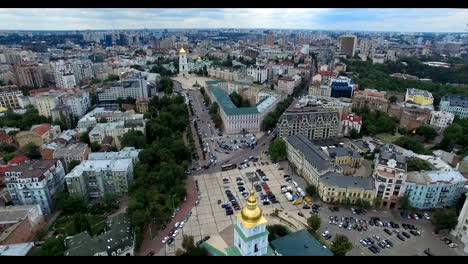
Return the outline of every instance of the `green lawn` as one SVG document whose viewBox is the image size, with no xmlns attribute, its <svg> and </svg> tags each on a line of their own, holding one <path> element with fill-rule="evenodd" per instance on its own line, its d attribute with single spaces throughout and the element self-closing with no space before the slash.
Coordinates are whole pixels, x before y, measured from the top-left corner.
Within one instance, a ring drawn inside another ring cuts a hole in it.
<svg viewBox="0 0 468 264">
<path fill-rule="evenodd" d="M 382 134 L 377 134 L 375 137 L 385 143 L 393 143 L 401 136 L 397 134 L 396 135 L 392 135 L 387 133 L 380 133 Z"/>
<path fill-rule="evenodd" d="M 76 234 L 73 221 L 73 216 L 64 216 L 56 220 L 54 227 L 55 231 L 62 232 L 69 236 L 71 235 L 75 235 Z M 91 227 L 94 236 L 102 233 L 106 225 L 106 217 L 93 215 L 88 215 L 87 218 Z"/>
</svg>

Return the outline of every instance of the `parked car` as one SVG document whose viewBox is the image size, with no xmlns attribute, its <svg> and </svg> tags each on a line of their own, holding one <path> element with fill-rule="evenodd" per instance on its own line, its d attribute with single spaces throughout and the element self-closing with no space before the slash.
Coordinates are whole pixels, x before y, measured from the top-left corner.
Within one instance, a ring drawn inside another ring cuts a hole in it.
<svg viewBox="0 0 468 264">
<path fill-rule="evenodd" d="M 168 241 L 170 237 L 168 236 L 167 236 L 163 238 L 162 243 L 164 244 Z"/>
<path fill-rule="evenodd" d="M 405 241 L 404 237 L 400 234 L 398 234 L 397 237 L 399 239 L 402 241 Z"/>
<path fill-rule="evenodd" d="M 385 232 L 389 235 L 392 235 L 392 233 L 389 229 L 385 228 L 384 231 Z"/>
</svg>

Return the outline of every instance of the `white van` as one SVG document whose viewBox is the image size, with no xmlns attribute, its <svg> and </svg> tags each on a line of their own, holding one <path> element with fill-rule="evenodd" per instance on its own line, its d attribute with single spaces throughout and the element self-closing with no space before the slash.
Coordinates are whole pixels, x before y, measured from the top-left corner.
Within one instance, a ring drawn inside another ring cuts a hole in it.
<svg viewBox="0 0 468 264">
<path fill-rule="evenodd" d="M 286 192 L 285 195 L 288 200 L 289 201 L 293 201 L 293 199 L 292 195 L 288 192 Z"/>
</svg>

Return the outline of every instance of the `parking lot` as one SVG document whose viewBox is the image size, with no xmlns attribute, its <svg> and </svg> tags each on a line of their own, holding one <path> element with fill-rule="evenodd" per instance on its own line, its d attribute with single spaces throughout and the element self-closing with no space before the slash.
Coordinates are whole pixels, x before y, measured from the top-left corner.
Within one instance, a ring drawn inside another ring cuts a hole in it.
<svg viewBox="0 0 468 264">
<path fill-rule="evenodd" d="M 209 174 L 194 176 L 198 183 L 200 194 L 200 203 L 192 209 L 192 214 L 187 222 L 171 245 L 166 245 L 161 255 L 174 255 L 177 248 L 181 248 L 182 240 L 184 234 L 193 236 L 195 242 L 206 236 L 217 234 L 228 227 L 233 228 L 232 226 L 236 220 L 235 214 L 241 211 L 234 210 L 233 215 L 226 215 L 226 211 L 222 206 L 223 203 L 229 200 L 225 192 L 228 188 L 239 203 L 241 208 L 245 205 L 246 201 L 239 190 L 236 181 L 236 177 L 242 177 L 246 191 L 254 189 L 253 184 L 246 175 L 249 173 L 255 173 L 256 169 L 261 169 L 269 179 L 266 182 L 279 203 L 271 203 L 268 205 L 261 205 L 260 193 L 256 192 L 259 203 L 265 214 L 269 214 L 276 208 L 288 212 L 300 219 L 297 213 L 302 212 L 307 218 L 311 211 L 302 209 L 302 205 L 294 205 L 286 199 L 285 195 L 281 193 L 281 185 L 287 185 L 293 187 L 292 183 L 286 183 L 283 176 L 286 172 L 271 164 L 255 166 L 250 162 L 250 167 L 240 170 L 236 169 Z M 229 183 L 223 184 L 223 177 L 229 178 Z M 304 185 L 300 187 L 304 190 Z M 260 179 L 259 183 L 264 181 Z M 266 191 L 262 190 L 263 194 Z"/>
<path fill-rule="evenodd" d="M 326 230 L 330 232 L 334 238 L 337 234 L 345 234 L 353 244 L 353 250 L 347 255 L 364 256 L 371 256 L 375 255 L 380 256 L 403 255 L 409 256 L 414 255 L 425 256 L 424 250 L 428 248 L 435 255 L 467 255 L 462 251 L 463 246 L 459 243 L 459 247 L 454 249 L 450 248 L 439 239 L 444 236 L 433 234 L 433 227 L 429 220 L 423 220 L 405 219 L 400 216 L 398 212 L 384 211 L 377 211 L 373 210 L 369 211 L 364 215 L 357 215 L 352 213 L 350 209 L 340 208 L 339 212 L 333 212 L 329 210 L 327 204 L 320 210 L 320 214 L 322 221 L 321 227 L 319 230 L 320 234 Z M 363 220 L 367 220 L 367 227 L 367 231 L 348 230 L 333 224 L 329 224 L 329 220 L 330 216 L 336 216 L 341 219 L 341 217 L 351 217 Z M 374 236 L 378 236 L 380 240 L 388 239 L 393 243 L 393 247 L 383 249 L 379 247 L 380 252 L 375 254 L 366 247 L 361 244 L 360 241 L 369 237 L 377 242 Z M 399 228 L 383 227 L 368 224 L 371 217 L 379 217 L 382 222 L 393 222 L 399 225 Z M 422 235 L 415 236 L 403 228 L 402 223 L 414 225 Z M 410 238 L 404 237 L 405 241 L 398 239 L 394 230 L 398 230 L 400 233 L 404 231 L 410 235 Z M 385 232 L 384 228 L 389 229 L 392 234 L 390 235 Z"/>
</svg>

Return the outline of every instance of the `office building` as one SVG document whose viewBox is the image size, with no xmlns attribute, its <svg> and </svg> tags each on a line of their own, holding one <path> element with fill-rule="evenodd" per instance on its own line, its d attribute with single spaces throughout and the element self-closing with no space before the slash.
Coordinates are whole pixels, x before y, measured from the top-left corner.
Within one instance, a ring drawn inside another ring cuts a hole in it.
<svg viewBox="0 0 468 264">
<path fill-rule="evenodd" d="M 340 77 L 332 79 L 331 82 L 331 97 L 339 98 L 343 97 L 347 98 L 351 98 L 353 96 L 354 86 L 353 81 L 349 78 L 340 76 Z"/>
<path fill-rule="evenodd" d="M 142 77 L 137 79 L 129 79 L 116 82 L 110 84 L 97 90 L 97 94 L 99 102 L 102 103 L 111 102 L 115 102 L 119 97 L 124 99 L 128 97 L 135 99 L 149 98 L 149 93 L 147 83 Z"/>
<path fill-rule="evenodd" d="M 411 206 L 418 209 L 425 210 L 437 208 L 453 207 L 456 203 L 462 194 L 466 192 L 466 190 L 464 186 L 467 181 L 460 172 L 450 169 L 445 170 L 431 171 L 418 171 L 408 172 L 406 183 L 405 194 L 408 195 Z"/>
<path fill-rule="evenodd" d="M 95 76 L 93 70 L 93 63 L 89 60 L 82 60 L 84 61 L 78 60 L 76 60 L 72 62 L 72 66 L 75 79 L 76 83 L 81 83 L 81 82 L 86 80 L 90 80 Z"/>
<path fill-rule="evenodd" d="M 431 111 L 431 114 L 430 125 L 437 127 L 440 130 L 442 130 L 449 126 L 454 120 L 455 115 L 453 113 L 441 111 Z"/>
<path fill-rule="evenodd" d="M 40 88 L 44 85 L 44 81 L 41 69 L 38 64 L 28 63 L 19 64 L 13 65 L 13 72 L 15 76 L 15 81 L 18 86 L 24 86 L 34 88 Z"/>
<path fill-rule="evenodd" d="M 407 170 L 406 159 L 401 154 L 397 152 L 394 146 L 389 144 L 383 146 L 380 153 L 376 155 L 373 176 L 375 178 L 376 190 L 376 197 L 382 200 L 382 206 L 392 209 L 396 207 L 400 198 L 404 195 L 404 190 L 407 178 Z"/>
<path fill-rule="evenodd" d="M 298 108 L 290 107 L 281 116 L 277 124 L 279 135 L 283 137 L 295 135 L 302 135 L 309 139 L 329 139 L 336 138 L 339 132 L 340 122 L 339 114 L 337 110 L 316 106 L 306 107 Z"/>
<path fill-rule="evenodd" d="M 99 144 L 103 143 L 104 139 L 107 137 L 111 137 L 113 140 L 117 148 L 120 148 L 120 140 L 122 136 L 131 130 L 139 131 L 145 134 L 145 121 L 142 119 L 138 120 L 131 120 L 121 121 L 106 123 L 97 123 L 94 127 L 89 133 L 90 141 L 93 142 L 98 142 Z"/>
<path fill-rule="evenodd" d="M 277 90 L 283 93 L 290 95 L 293 93 L 294 89 L 296 86 L 296 82 L 292 77 L 288 76 L 284 77 L 278 78 L 278 83 Z"/>
<path fill-rule="evenodd" d="M 357 37 L 353 35 L 347 35 L 339 37 L 339 50 L 341 54 L 345 54 L 348 57 L 354 57 L 356 49 L 357 43 Z"/>
<path fill-rule="evenodd" d="M 24 161 L 15 166 L 9 166 L 5 173 L 5 182 L 6 182 L 9 194 L 14 204 L 21 205 L 33 205 L 37 204 L 41 206 L 42 212 L 46 215 L 50 214 L 54 207 L 54 203 L 53 196 L 58 192 L 63 190 L 64 184 L 65 171 L 61 161 L 53 159 L 54 160 L 30 160 Z"/>
<path fill-rule="evenodd" d="M 442 98 L 440 102 L 440 111 L 443 111 L 452 113 L 460 118 L 467 118 L 468 116 L 468 96 L 464 95 L 449 95 L 442 97 Z"/>
<path fill-rule="evenodd" d="M 132 159 L 111 159 L 109 160 L 84 160 L 65 176 L 65 181 L 70 195 L 82 197 L 87 200 L 93 198 L 102 198 L 105 193 L 114 194 L 120 196 L 128 193 L 128 188 L 133 180 L 133 164 Z"/>
<path fill-rule="evenodd" d="M 272 94 L 266 94 L 257 102 L 255 106 L 247 107 L 236 107 L 228 95 L 223 89 L 219 87 L 219 82 L 218 85 L 208 85 L 208 93 L 212 102 L 217 102 L 220 107 L 219 108 L 220 115 L 223 122 L 224 129 L 227 134 L 232 134 L 244 132 L 256 132 L 260 131 L 262 122 L 267 113 L 273 111 L 280 100 L 279 96 Z"/>
</svg>

